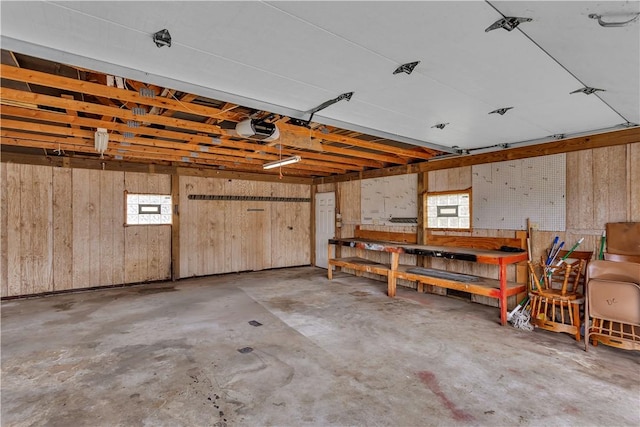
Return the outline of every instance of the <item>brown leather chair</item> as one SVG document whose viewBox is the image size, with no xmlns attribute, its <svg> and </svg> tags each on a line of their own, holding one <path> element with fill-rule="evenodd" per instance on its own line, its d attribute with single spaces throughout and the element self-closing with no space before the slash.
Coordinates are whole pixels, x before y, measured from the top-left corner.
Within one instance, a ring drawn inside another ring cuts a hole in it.
<svg viewBox="0 0 640 427">
<path fill-rule="evenodd" d="M 606 260 L 597 260 L 591 262 L 587 270 L 587 302 L 585 308 L 585 324 L 588 325 L 591 317 L 592 324 L 585 328 L 585 352 L 591 338 L 595 346 L 599 342 L 608 345 L 625 349 L 640 350 L 640 263 L 624 262 L 618 262 Z"/>
<path fill-rule="evenodd" d="M 617 254 L 605 252 L 603 255 L 605 260 L 614 261 L 621 262 L 619 261 L 626 262 L 640 263 L 640 255 L 633 255 Z"/>
</svg>

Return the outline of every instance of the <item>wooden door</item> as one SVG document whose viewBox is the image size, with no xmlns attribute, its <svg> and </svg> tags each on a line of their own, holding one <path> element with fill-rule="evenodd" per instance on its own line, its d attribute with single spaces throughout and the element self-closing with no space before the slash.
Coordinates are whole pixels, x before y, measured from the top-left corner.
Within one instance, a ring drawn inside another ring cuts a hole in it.
<svg viewBox="0 0 640 427">
<path fill-rule="evenodd" d="M 316 233 L 315 252 L 316 266 L 324 268 L 328 268 L 327 249 L 329 239 L 335 236 L 335 192 L 329 192 L 327 193 L 317 193 L 315 196 L 315 225 Z"/>
</svg>

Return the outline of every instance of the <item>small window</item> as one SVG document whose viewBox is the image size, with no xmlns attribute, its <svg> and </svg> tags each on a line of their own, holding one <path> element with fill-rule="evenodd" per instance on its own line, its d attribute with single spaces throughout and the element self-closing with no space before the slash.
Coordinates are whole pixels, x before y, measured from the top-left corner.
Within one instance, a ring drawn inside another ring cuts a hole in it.
<svg viewBox="0 0 640 427">
<path fill-rule="evenodd" d="M 426 194 L 427 228 L 434 229 L 446 229 L 471 230 L 471 189 L 466 190 L 447 192 L 431 192 Z"/>
<path fill-rule="evenodd" d="M 126 193 L 126 225 L 151 225 L 172 224 L 172 200 L 170 195 L 140 194 L 134 194 Z"/>
</svg>

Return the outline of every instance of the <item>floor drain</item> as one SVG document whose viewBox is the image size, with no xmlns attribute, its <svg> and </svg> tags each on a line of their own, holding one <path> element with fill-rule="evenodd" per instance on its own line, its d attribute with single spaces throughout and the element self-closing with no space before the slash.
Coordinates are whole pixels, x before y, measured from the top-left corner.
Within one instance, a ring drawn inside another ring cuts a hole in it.
<svg viewBox="0 0 640 427">
<path fill-rule="evenodd" d="M 262 323 L 259 322 L 255 320 L 250 320 L 252 321 L 247 322 L 251 325 L 255 327 L 262 326 Z"/>
<path fill-rule="evenodd" d="M 249 353 L 253 351 L 253 348 L 251 347 L 243 347 L 245 348 L 238 349 L 238 352 L 245 354 Z"/>
</svg>

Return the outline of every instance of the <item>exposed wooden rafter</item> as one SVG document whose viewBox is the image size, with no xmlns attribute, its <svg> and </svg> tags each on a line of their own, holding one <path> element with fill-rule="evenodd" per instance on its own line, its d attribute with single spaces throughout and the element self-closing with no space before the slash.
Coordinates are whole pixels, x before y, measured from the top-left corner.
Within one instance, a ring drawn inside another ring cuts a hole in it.
<svg viewBox="0 0 640 427">
<path fill-rule="evenodd" d="M 207 100 L 201 101 L 196 94 L 179 94 L 173 89 L 150 86 L 138 81 L 126 80 L 125 89 L 106 85 L 107 78 L 99 73 L 83 70 L 76 79 L 4 64 L 0 68 L 3 78 L 62 91 L 60 97 L 3 87 L 0 93 L 3 105 L 3 128 L 31 133 L 56 131 L 55 136 L 61 137 L 90 139 L 92 131 L 99 127 L 107 129 L 113 142 L 123 144 L 130 151 L 152 152 L 160 157 L 169 154 L 164 149 L 188 156 L 173 156 L 179 161 L 191 161 L 204 164 L 214 153 L 219 161 L 231 161 L 226 156 L 235 157 L 234 166 L 239 168 L 277 159 L 281 155 L 299 155 L 304 159 L 289 169 L 313 170 L 318 177 L 406 164 L 432 158 L 437 152 L 420 148 L 405 148 L 400 145 L 370 140 L 358 133 L 349 133 L 313 123 L 307 128 L 290 124 L 287 117 L 277 117 L 281 138 L 274 143 L 268 144 L 239 137 L 234 130 L 235 123 L 250 116 L 250 111 L 235 104 Z M 45 126 L 18 126 L 18 121 L 45 122 Z M 55 126 L 67 129 L 83 130 L 81 137 L 66 130 L 45 127 Z M 14 136 L 2 142 L 20 145 L 20 137 Z M 139 91 L 144 88 L 152 90 L 155 96 L 143 96 Z M 146 114 L 137 114 L 133 107 L 143 107 Z M 82 94 L 82 99 L 75 98 L 67 92 Z M 81 74 L 89 78 L 93 81 L 80 80 Z M 135 121 L 136 127 L 127 126 Z"/>
</svg>

